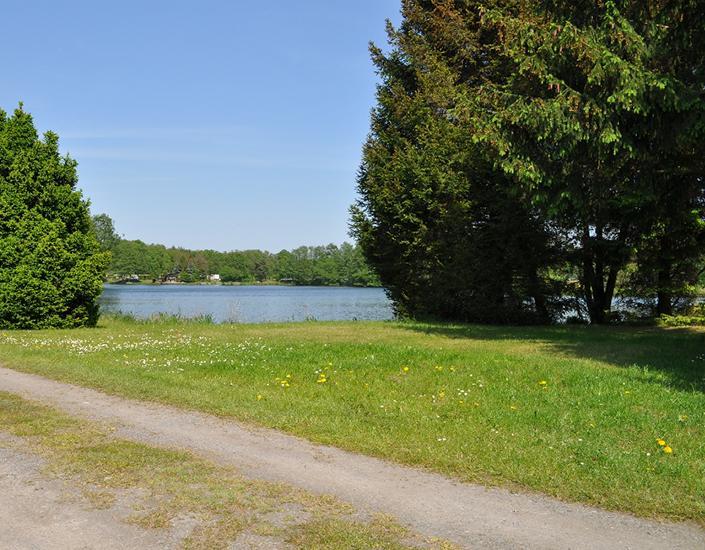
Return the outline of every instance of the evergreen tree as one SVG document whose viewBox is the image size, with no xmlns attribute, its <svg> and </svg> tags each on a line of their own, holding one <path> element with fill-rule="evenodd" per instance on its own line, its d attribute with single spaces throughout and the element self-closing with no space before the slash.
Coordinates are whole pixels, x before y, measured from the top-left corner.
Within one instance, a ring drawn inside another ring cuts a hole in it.
<svg viewBox="0 0 705 550">
<path fill-rule="evenodd" d="M 0 328 L 76 327 L 95 324 L 98 317 L 98 299 L 110 253 L 102 252 L 93 232 L 87 203 L 77 188 L 76 162 L 60 155 L 57 136 L 49 131 L 39 140 L 31 116 L 20 106 L 10 118 L 0 110 Z"/>
<path fill-rule="evenodd" d="M 420 295 L 432 296 L 430 307 L 456 296 L 442 316 L 478 318 L 452 310 L 459 302 L 486 299 L 502 310 L 508 301 L 525 306 L 530 295 L 537 312 L 541 309 L 534 290 L 551 288 L 544 274 L 553 261 L 564 259 L 579 281 L 580 294 L 592 323 L 608 322 L 620 272 L 636 257 L 640 280 L 650 280 L 660 312 L 666 312 L 697 276 L 703 249 L 704 202 L 705 76 L 701 0 L 574 3 L 531 0 L 403 0 L 401 29 L 389 29 L 393 51 L 387 56 L 372 50 L 382 81 L 359 181 L 362 199 L 353 213 L 353 230 L 396 301 L 415 314 L 428 309 L 413 303 Z M 523 232 L 524 248 L 515 248 L 502 232 Z M 517 213 L 515 228 L 500 220 L 502 211 Z M 483 261 L 454 263 L 462 250 Z M 509 280 L 523 282 L 516 290 L 507 285 Z M 528 250 L 533 266 L 520 253 Z"/>
<path fill-rule="evenodd" d="M 492 4 L 481 12 L 487 35 L 496 37 L 497 50 L 512 69 L 504 79 L 493 79 L 462 98 L 455 113 L 475 130 L 476 139 L 486 145 L 496 166 L 515 177 L 545 209 L 550 219 L 564 228 L 570 240 L 575 265 L 579 267 L 583 294 L 592 322 L 607 322 L 619 273 L 637 251 L 642 279 L 653 279 L 661 313 L 670 311 L 675 292 L 682 290 L 688 263 L 702 251 L 703 195 L 704 84 L 705 72 L 701 16 L 703 1 L 632 0 L 620 2 L 575 3 L 561 2 L 522 2 L 510 9 Z"/>
<path fill-rule="evenodd" d="M 487 322 L 518 322 L 549 321 L 555 314 L 558 301 L 557 285 L 546 275 L 558 258 L 552 253 L 551 241 L 557 237 L 507 176 L 486 160 L 468 128 L 451 115 L 459 94 L 465 94 L 466 83 L 483 81 L 489 73 L 502 73 L 504 68 L 494 63 L 488 64 L 477 3 L 461 2 L 464 11 L 455 13 L 451 2 L 404 1 L 403 8 L 404 21 L 399 31 L 390 27 L 388 32 L 392 51 L 387 56 L 373 45 L 372 56 L 382 80 L 377 93 L 378 104 L 373 112 L 371 135 L 365 146 L 358 182 L 359 201 L 352 209 L 351 233 L 356 237 L 369 263 L 375 268 L 401 314 Z M 460 27 L 452 16 L 457 14 L 463 23 Z"/>
</svg>

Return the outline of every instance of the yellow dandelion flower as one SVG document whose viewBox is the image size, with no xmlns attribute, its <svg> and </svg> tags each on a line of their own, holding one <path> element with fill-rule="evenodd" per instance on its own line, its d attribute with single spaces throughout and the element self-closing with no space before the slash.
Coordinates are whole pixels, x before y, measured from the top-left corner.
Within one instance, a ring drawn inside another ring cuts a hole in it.
<svg viewBox="0 0 705 550">
<path fill-rule="evenodd" d="M 539 380 L 539 385 L 544 387 L 548 384 L 546 380 L 541 380 L 540 382 Z"/>
<path fill-rule="evenodd" d="M 402 369 L 404 373 L 410 372 L 408 371 L 410 370 L 408 366 L 404 366 Z"/>
<path fill-rule="evenodd" d="M 663 452 L 667 454 L 671 454 L 673 451 L 671 447 L 667 445 L 663 447 Z"/>
<path fill-rule="evenodd" d="M 263 399 L 263 396 L 260 394 L 259 393 L 256 397 L 258 401 Z"/>
<path fill-rule="evenodd" d="M 666 446 L 666 442 L 662 439 L 658 439 L 657 442 L 658 445 L 664 447 L 662 446 Z"/>
</svg>

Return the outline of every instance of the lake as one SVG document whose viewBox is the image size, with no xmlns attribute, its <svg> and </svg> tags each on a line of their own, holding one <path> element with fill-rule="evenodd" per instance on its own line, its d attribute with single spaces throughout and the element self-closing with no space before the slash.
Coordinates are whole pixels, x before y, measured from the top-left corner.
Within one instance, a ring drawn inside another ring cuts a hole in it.
<svg viewBox="0 0 705 550">
<path fill-rule="evenodd" d="M 392 306 L 382 288 L 321 287 L 269 286 L 170 285 L 106 285 L 100 300 L 101 311 L 127 313 L 139 318 L 146 318 L 161 313 L 191 317 L 209 315 L 217 322 L 228 321 L 246 323 L 301 321 L 309 319 L 323 320 L 388 320 L 393 318 Z"/>
</svg>

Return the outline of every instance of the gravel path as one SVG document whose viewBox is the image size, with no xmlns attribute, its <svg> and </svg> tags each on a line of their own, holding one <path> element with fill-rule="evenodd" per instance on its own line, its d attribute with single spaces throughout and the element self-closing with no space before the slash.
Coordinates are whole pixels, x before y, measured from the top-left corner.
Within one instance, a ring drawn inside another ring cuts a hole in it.
<svg viewBox="0 0 705 550">
<path fill-rule="evenodd" d="M 48 478 L 40 473 L 44 463 L 35 456 L 11 449 L 0 447 L 0 548 L 16 550 L 63 550 L 68 549 L 123 550 L 127 548 L 138 548 L 146 550 L 157 550 L 178 545 L 179 539 L 169 531 L 146 530 L 126 523 L 122 520 L 126 514 L 120 514 L 114 510 L 96 510 L 81 504 L 78 498 L 67 498 L 67 486 L 59 480 Z"/>
<path fill-rule="evenodd" d="M 570 549 L 629 548 L 642 550 L 667 548 L 705 549 L 705 531 L 693 525 L 661 523 L 575 504 L 564 503 L 542 495 L 520 494 L 454 481 L 439 475 L 312 443 L 272 430 L 253 428 L 208 415 L 151 403 L 130 400 L 0 367 L 0 389 L 50 405 L 71 414 L 93 420 L 107 421 L 118 427 L 118 436 L 152 444 L 190 450 L 204 457 L 236 467 L 246 475 L 267 480 L 285 482 L 316 493 L 334 495 L 364 510 L 390 513 L 421 534 L 445 538 L 468 548 L 512 548 Z"/>
</svg>

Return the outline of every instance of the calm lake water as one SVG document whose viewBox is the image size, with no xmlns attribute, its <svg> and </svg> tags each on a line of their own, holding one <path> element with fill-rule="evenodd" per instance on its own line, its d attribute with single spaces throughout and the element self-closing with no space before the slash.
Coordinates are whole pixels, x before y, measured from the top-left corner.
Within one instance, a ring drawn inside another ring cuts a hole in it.
<svg viewBox="0 0 705 550">
<path fill-rule="evenodd" d="M 146 318 L 159 313 L 173 314 L 188 317 L 210 315 L 217 322 L 230 321 L 247 323 L 301 321 L 309 319 L 324 320 L 387 320 L 393 318 L 392 306 L 381 288 L 268 286 L 196 286 L 176 285 L 170 286 L 106 285 L 100 301 L 102 311 L 128 313 L 140 318 Z"/>
</svg>

